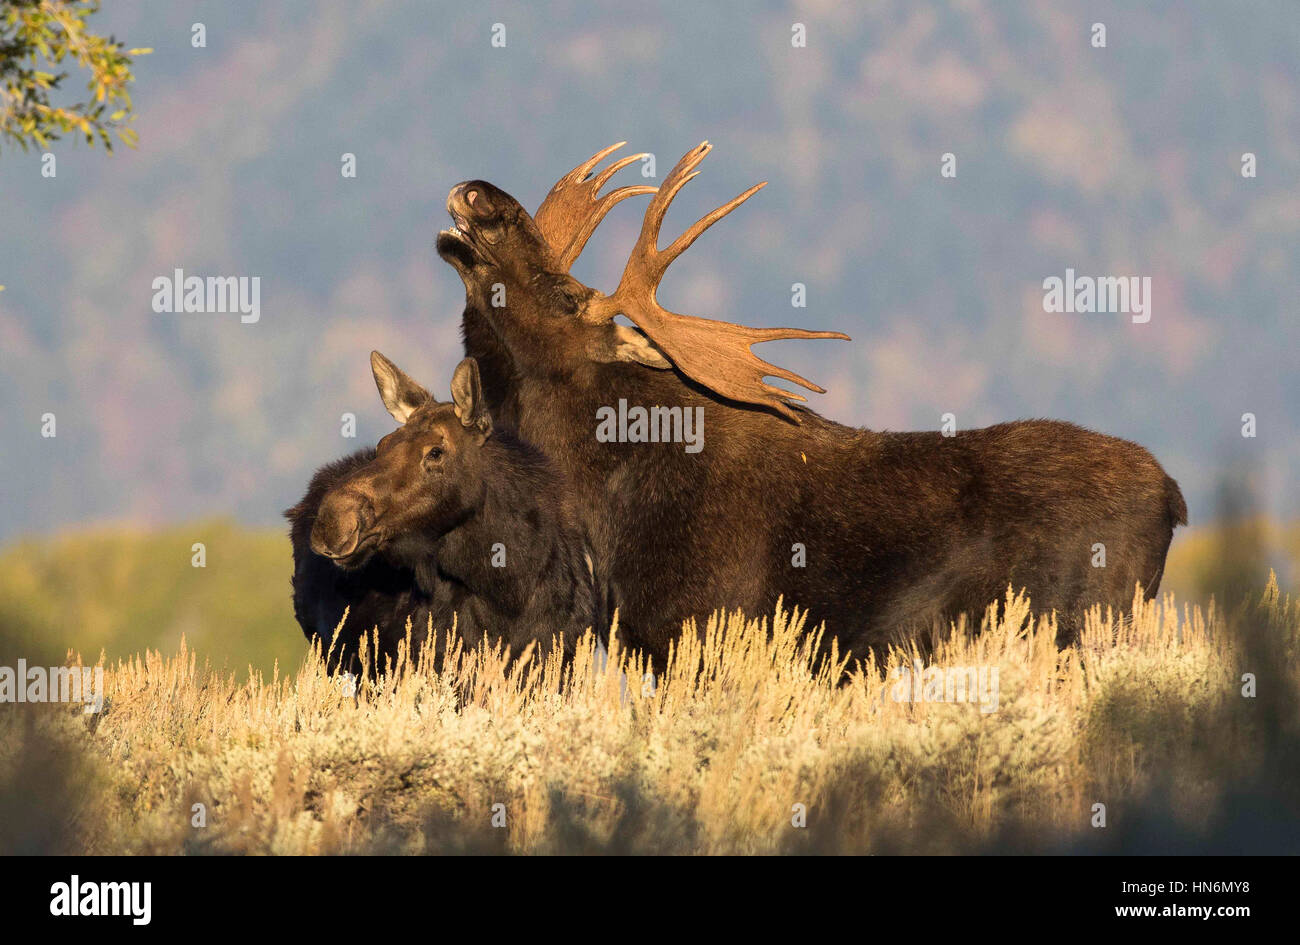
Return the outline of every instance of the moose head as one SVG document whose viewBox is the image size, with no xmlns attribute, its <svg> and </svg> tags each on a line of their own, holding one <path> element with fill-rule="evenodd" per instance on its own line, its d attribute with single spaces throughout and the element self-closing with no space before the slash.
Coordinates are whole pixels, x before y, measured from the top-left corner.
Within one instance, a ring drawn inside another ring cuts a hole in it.
<svg viewBox="0 0 1300 945">
<path fill-rule="evenodd" d="M 487 472 L 482 447 L 493 433 L 492 422 L 486 409 L 476 360 L 468 357 L 457 366 L 452 379 L 452 403 L 440 403 L 378 351 L 371 352 L 371 367 L 382 402 L 401 427 L 379 440 L 374 458 L 335 484 L 323 498 L 311 534 L 311 549 L 344 568 L 358 568 L 380 551 L 393 561 L 413 567 L 431 555 L 438 539 L 474 514 L 482 504 Z"/>
<path fill-rule="evenodd" d="M 623 143 L 604 149 L 559 180 L 533 217 L 514 198 L 485 181 L 467 181 L 452 188 L 446 206 L 455 226 L 438 234 L 437 252 L 462 275 L 470 305 L 487 314 L 519 367 L 570 376 L 592 362 L 625 361 L 660 370 L 672 369 L 726 399 L 770 408 L 796 423 L 799 419 L 788 403 L 805 397 L 764 382 L 766 376 L 778 377 L 822 394 L 825 390 L 805 378 L 756 357 L 749 348 L 757 342 L 783 339 L 848 338 L 840 332 L 779 328 L 760 329 L 668 311 L 657 303 L 655 293 L 669 265 L 712 225 L 766 185 L 761 182 L 699 220 L 663 250 L 658 247 L 660 228 L 670 204 L 712 147 L 706 141 L 683 156 L 658 189 L 647 185 L 622 187 L 600 197 L 600 189 L 619 170 L 645 155 L 626 156 L 592 177 L 593 169 Z M 568 272 L 598 224 L 616 203 L 638 194 L 653 194 L 637 241 L 617 289 L 610 296 L 582 284 Z M 623 314 L 636 328 L 614 321 Z M 504 300 L 492 296 L 504 291 Z"/>
</svg>

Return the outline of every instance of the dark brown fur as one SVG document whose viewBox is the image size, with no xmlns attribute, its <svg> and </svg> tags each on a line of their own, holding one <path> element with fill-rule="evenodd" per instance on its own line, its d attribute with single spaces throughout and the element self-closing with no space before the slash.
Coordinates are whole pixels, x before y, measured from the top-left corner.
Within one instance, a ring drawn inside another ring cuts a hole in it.
<svg viewBox="0 0 1300 945">
<path fill-rule="evenodd" d="M 561 466 L 577 498 L 580 516 L 611 582 L 624 639 L 662 659 L 685 618 L 700 618 L 719 608 L 740 608 L 753 615 L 770 611 L 778 597 L 804 608 L 855 654 L 918 634 L 964 613 L 978 613 L 1012 587 L 1029 591 L 1037 608 L 1062 614 L 1062 643 L 1076 630 L 1079 610 L 1094 603 L 1127 609 L 1139 581 L 1149 596 L 1156 593 L 1174 528 L 1187 520 L 1180 490 L 1145 448 L 1055 420 L 1024 421 L 957 433 L 891 433 L 849 428 L 801 408 L 793 424 L 766 410 L 723 400 L 679 373 L 623 361 L 612 323 L 583 318 L 595 293 L 559 268 L 531 218 L 513 198 L 483 181 L 455 187 L 448 204 L 460 230 L 439 234 L 438 251 L 460 274 L 468 292 L 464 323 L 467 353 L 494 363 L 486 398 Z M 634 405 L 704 407 L 705 446 L 698 454 L 687 454 L 680 443 L 601 443 L 595 438 L 596 411 L 622 398 Z M 488 304 L 494 283 L 505 284 L 506 307 Z M 1092 567 L 1095 543 L 1106 545 L 1106 568 Z M 796 542 L 806 547 L 806 567 L 792 566 Z"/>
<path fill-rule="evenodd" d="M 544 455 L 478 413 L 462 421 L 463 404 L 437 404 L 420 388 L 403 387 L 397 394 L 414 406 L 403 426 L 369 450 L 324 467 L 316 474 L 303 501 L 288 511 L 295 559 L 295 613 L 307 636 L 328 641 L 346 606 L 353 608 L 340 640 L 345 669 L 354 667 L 358 637 L 378 625 L 380 658 L 394 657 L 410 615 L 415 645 L 424 642 L 431 617 L 434 629 L 450 628 L 455 614 L 460 637 L 468 644 L 504 641 L 515 654 L 533 642 L 544 652 L 557 635 L 567 650 L 589 626 L 604 631 L 603 604 L 573 509 L 561 477 Z M 504 553 L 504 566 L 494 566 L 494 557 Z"/>
</svg>

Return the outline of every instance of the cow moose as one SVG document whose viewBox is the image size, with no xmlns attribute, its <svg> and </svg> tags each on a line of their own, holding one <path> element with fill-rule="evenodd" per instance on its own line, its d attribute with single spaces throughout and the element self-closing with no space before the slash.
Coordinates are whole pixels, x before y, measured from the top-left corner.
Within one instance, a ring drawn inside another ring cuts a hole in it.
<svg viewBox="0 0 1300 945">
<path fill-rule="evenodd" d="M 414 570 L 392 563 L 384 555 L 374 555 L 361 565 L 347 570 L 311 549 L 310 538 L 316 516 L 325 495 L 354 472 L 372 463 L 377 453 L 371 447 L 320 468 L 312 478 L 305 497 L 284 514 L 289 519 L 294 561 L 292 584 L 295 616 L 309 641 L 319 641 L 331 667 L 358 673 L 362 639 L 373 630 L 377 631 L 377 646 L 380 653 L 395 657 L 409 619 L 414 645 L 424 641 L 429 627 L 446 628 L 453 622 L 452 585 L 441 581 L 428 593 L 416 584 Z"/>
<path fill-rule="evenodd" d="M 604 633 L 604 603 L 566 485 L 546 456 L 494 421 L 486 406 L 476 360 L 465 358 L 452 376 L 452 403 L 440 403 L 379 352 L 371 352 L 372 371 L 386 409 L 401 426 L 370 448 L 318 470 L 303 500 L 285 513 L 290 522 L 295 565 L 293 581 L 295 614 L 308 639 L 320 639 L 326 651 L 347 607 L 348 620 L 339 637 L 330 667 L 356 671 L 360 639 L 377 627 L 379 667 L 395 656 L 410 617 L 414 649 L 425 641 L 429 628 L 449 628 L 455 615 L 458 632 L 467 645 L 504 641 L 514 654 L 534 642 L 543 654 L 557 637 L 567 652 L 588 627 Z"/>
<path fill-rule="evenodd" d="M 661 250 L 658 233 L 669 205 L 711 149 L 707 141 L 686 154 L 657 188 L 641 185 L 599 194 L 614 172 L 642 156 L 623 158 L 593 176 L 593 169 L 622 144 L 601 151 L 557 182 L 533 217 L 507 193 L 480 179 L 456 185 L 446 201 L 454 225 L 437 236 L 437 252 L 458 271 L 467 292 L 463 328 L 467 353 L 491 364 L 485 396 L 559 465 L 574 490 L 579 514 L 610 582 L 624 640 L 661 660 L 686 620 L 728 607 L 761 614 L 783 598 L 804 608 L 857 657 L 894 642 L 918 640 L 964 613 L 979 614 L 1011 586 L 1028 591 L 1038 611 L 1057 611 L 1062 646 L 1076 635 L 1081 611 L 1095 603 L 1126 609 L 1139 582 L 1148 596 L 1157 592 L 1174 527 L 1186 523 L 1186 506 L 1177 485 L 1144 447 L 1063 422 L 1029 420 L 958 432 L 880 432 L 843 426 L 793 402 L 804 397 L 764 382 L 774 376 L 822 393 L 815 383 L 754 356 L 751 344 L 783 338 L 842 338 L 838 332 L 754 328 L 667 311 L 655 298 L 664 271 L 710 226 L 756 193 L 761 183 L 706 215 Z M 602 217 L 619 201 L 652 192 L 637 241 L 615 292 L 607 295 L 576 280 L 568 271 Z M 594 435 L 601 412 L 621 403 L 702 410 L 707 430 L 703 450 L 691 454 L 665 436 L 646 442 L 609 441 Z M 1104 546 L 1105 567 L 1096 567 L 1098 546 Z M 505 304 L 488 304 L 501 287 Z"/>
</svg>

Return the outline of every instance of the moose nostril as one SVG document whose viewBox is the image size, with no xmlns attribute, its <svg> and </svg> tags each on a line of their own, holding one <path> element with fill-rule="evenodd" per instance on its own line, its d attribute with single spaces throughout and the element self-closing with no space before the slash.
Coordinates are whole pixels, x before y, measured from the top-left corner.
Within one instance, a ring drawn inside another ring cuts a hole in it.
<svg viewBox="0 0 1300 945">
<path fill-rule="evenodd" d="M 475 189 L 470 189 L 465 194 L 466 204 L 472 207 L 479 194 L 479 192 Z"/>
<path fill-rule="evenodd" d="M 342 508 L 331 507 L 327 504 L 321 511 L 313 527 L 310 540 L 313 551 L 326 557 L 332 558 L 343 557 L 354 551 L 359 543 L 361 533 L 369 516 L 361 507 Z"/>
</svg>

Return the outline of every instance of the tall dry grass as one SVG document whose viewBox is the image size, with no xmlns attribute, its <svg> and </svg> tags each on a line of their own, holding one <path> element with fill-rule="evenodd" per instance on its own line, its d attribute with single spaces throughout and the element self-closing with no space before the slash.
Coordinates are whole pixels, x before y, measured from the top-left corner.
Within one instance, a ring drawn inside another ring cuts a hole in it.
<svg viewBox="0 0 1300 945">
<path fill-rule="evenodd" d="M 102 853 L 611 852 L 940 852 L 997 849 L 1142 848 L 1144 836 L 1221 846 L 1220 826 L 1240 802 L 1295 829 L 1295 798 L 1272 796 L 1270 768 L 1294 762 L 1295 719 L 1277 695 L 1300 685 L 1300 606 L 1271 582 L 1264 593 L 1232 614 L 1137 598 L 1132 615 L 1090 613 L 1079 647 L 1058 652 L 1051 618 L 1035 619 L 1024 596 L 1012 595 L 989 609 L 978 634 L 957 633 L 926 655 L 899 650 L 859 665 L 823 653 L 795 611 L 757 620 L 718 614 L 698 631 L 689 626 L 665 671 L 652 681 L 644 660 L 612 636 L 607 657 L 588 636 L 572 661 L 509 659 L 500 649 L 453 647 L 440 673 L 416 656 L 349 682 L 328 675 L 318 654 L 290 677 L 253 675 L 247 682 L 207 669 L 184 645 L 171 657 L 152 651 L 106 668 L 107 708 L 96 717 L 67 706 L 6 708 L 0 715 L 0 843 L 7 849 Z M 901 701 L 900 673 L 918 660 L 935 669 L 997 670 L 996 702 Z M 1244 698 L 1242 673 L 1255 673 L 1260 695 Z M 1106 827 L 1095 826 L 1097 804 L 1105 805 Z"/>
</svg>

